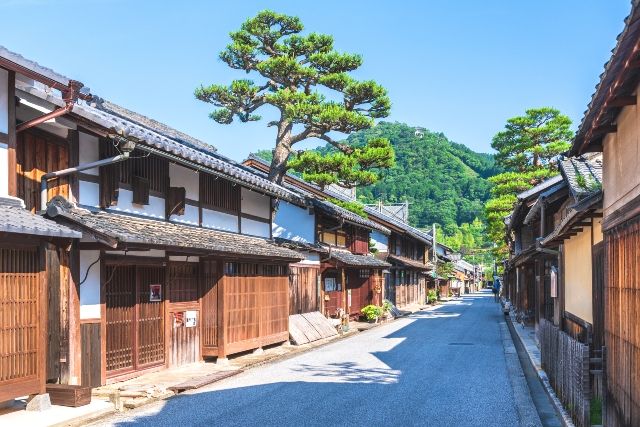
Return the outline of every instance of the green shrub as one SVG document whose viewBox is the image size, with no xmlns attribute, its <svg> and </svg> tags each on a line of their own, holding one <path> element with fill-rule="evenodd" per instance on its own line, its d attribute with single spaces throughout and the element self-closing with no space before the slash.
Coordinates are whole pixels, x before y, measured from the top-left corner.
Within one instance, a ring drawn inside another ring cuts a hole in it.
<svg viewBox="0 0 640 427">
<path fill-rule="evenodd" d="M 386 300 L 383 301 L 382 309 L 382 313 L 385 314 L 391 311 L 392 307 L 392 303 L 390 301 Z"/>
<path fill-rule="evenodd" d="M 370 320 L 368 321 L 377 320 L 382 314 L 382 308 L 375 305 L 368 305 L 361 309 L 362 314 L 367 318 L 365 319 Z"/>
<path fill-rule="evenodd" d="M 432 289 L 428 291 L 428 293 L 427 297 L 428 303 L 432 303 L 436 301 L 437 301 L 437 293 L 435 289 Z"/>
</svg>

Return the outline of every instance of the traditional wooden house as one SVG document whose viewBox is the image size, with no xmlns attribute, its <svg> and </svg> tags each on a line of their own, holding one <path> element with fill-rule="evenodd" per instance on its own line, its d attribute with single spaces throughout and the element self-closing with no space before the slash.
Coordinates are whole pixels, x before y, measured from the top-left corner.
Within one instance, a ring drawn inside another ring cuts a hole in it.
<svg viewBox="0 0 640 427">
<path fill-rule="evenodd" d="M 505 265 L 503 295 L 509 300 L 523 322 L 537 326 L 540 314 L 541 297 L 540 284 L 545 271 L 557 266 L 557 256 L 538 250 L 537 239 L 546 236 L 552 229 L 552 222 L 548 219 L 559 206 L 559 201 L 566 192 L 566 185 L 561 175 L 557 175 L 524 192 L 518 194 L 516 204 L 513 211 L 505 220 L 507 227 L 507 233 L 506 237 L 510 252 L 508 261 Z M 548 208 L 541 212 L 541 199 Z"/>
<path fill-rule="evenodd" d="M 433 268 L 429 260 L 429 250 L 432 239 L 428 234 L 413 227 L 388 213 L 370 206 L 364 206 L 370 229 L 369 239 L 376 258 L 385 261 L 390 264 L 390 269 L 385 269 L 383 294 L 382 298 L 387 299 L 398 306 L 403 307 L 410 304 L 424 304 L 426 300 L 426 294 L 429 276 L 428 272 Z M 325 201 L 335 199 L 347 202 L 354 200 L 355 191 L 348 192 L 338 186 L 329 186 L 323 189 L 292 175 L 287 175 L 284 180 L 292 189 L 296 188 L 305 192 L 307 196 L 313 196 Z M 245 164 L 263 172 L 268 172 L 269 165 L 262 159 L 252 155 Z M 328 206 L 337 206 L 329 202 Z M 446 249 L 442 248 L 443 256 Z"/>
<path fill-rule="evenodd" d="M 638 325 L 640 306 L 640 176 L 637 169 L 640 162 L 640 121 L 638 117 L 639 106 L 637 97 L 640 80 L 640 2 L 634 0 L 623 32 L 618 36 L 616 45 L 597 86 L 577 132 L 570 153 L 575 156 L 590 152 L 603 152 L 603 212 L 602 229 L 604 236 L 604 304 L 604 329 L 606 393 L 603 423 L 608 426 L 640 426 L 640 357 L 640 336 Z"/>
<path fill-rule="evenodd" d="M 8 193 L 24 198 L 28 210 L 45 212 L 50 219 L 82 233 L 82 239 L 71 246 L 67 287 L 72 290 L 61 303 L 69 312 L 66 336 L 68 374 L 59 381 L 93 386 L 133 376 L 143 372 L 192 362 L 211 355 L 223 360 L 227 355 L 288 340 L 288 264 L 303 259 L 299 253 L 276 245 L 271 236 L 273 207 L 281 200 L 304 205 L 302 197 L 270 182 L 217 153 L 213 147 L 158 122 L 82 91 L 79 83 L 50 73 L 49 79 L 34 79 L 40 66 L 2 48 L 0 65 L 12 67 L 0 94 L 0 100 L 8 100 L 9 129 L 4 157 L 8 163 Z"/>
<path fill-rule="evenodd" d="M 559 161 L 559 167 L 564 185 L 555 185 L 540 195 L 526 216 L 524 224 L 539 222 L 539 236 L 536 240 L 536 250 L 539 254 L 535 259 L 535 302 L 537 336 L 544 368 L 560 399 L 564 402 L 577 425 L 590 425 L 590 413 L 591 395 L 602 397 L 600 363 L 590 366 L 589 361 L 600 361 L 602 356 L 603 272 L 602 266 L 604 258 L 601 227 L 602 183 L 601 156 L 572 158 Z"/>
</svg>

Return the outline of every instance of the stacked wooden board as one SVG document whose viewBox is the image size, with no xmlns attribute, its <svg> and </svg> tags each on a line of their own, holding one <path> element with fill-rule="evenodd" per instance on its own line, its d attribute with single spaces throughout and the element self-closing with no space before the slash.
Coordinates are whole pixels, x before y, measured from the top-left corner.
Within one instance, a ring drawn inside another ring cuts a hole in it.
<svg viewBox="0 0 640 427">
<path fill-rule="evenodd" d="M 322 339 L 338 335 L 337 331 L 328 319 L 319 312 L 316 311 L 308 313 L 291 315 L 289 317 L 289 332 L 291 340 L 295 345 L 300 345 L 305 344 Z"/>
</svg>

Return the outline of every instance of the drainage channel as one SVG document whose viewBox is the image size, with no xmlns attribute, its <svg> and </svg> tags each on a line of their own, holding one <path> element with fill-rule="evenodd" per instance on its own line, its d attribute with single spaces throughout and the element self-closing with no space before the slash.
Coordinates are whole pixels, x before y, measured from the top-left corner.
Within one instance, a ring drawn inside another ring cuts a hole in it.
<svg viewBox="0 0 640 427">
<path fill-rule="evenodd" d="M 562 427 L 563 424 L 539 378 L 536 371 L 529 358 L 524 347 L 519 338 L 512 322 L 506 319 L 510 334 L 516 350 L 527 384 L 529 388 L 532 400 L 544 427 Z"/>
</svg>

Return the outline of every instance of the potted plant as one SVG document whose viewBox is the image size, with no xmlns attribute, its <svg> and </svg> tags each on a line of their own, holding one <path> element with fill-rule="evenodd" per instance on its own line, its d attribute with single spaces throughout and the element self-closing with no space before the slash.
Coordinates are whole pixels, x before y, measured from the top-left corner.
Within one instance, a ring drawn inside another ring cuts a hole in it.
<svg viewBox="0 0 640 427">
<path fill-rule="evenodd" d="M 361 309 L 362 314 L 365 316 L 366 320 L 373 323 L 373 322 L 377 323 L 378 319 L 381 317 L 383 310 L 382 308 L 375 305 L 368 305 Z"/>
</svg>

